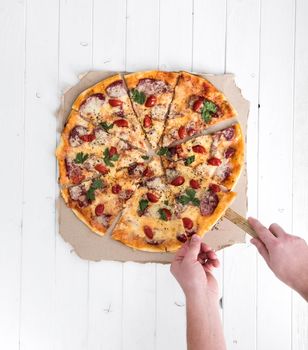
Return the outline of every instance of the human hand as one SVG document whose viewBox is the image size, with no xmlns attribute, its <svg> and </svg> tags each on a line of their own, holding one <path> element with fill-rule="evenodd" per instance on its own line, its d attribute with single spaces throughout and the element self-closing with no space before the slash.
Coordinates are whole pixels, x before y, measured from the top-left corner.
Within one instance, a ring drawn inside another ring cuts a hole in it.
<svg viewBox="0 0 308 350">
<path fill-rule="evenodd" d="M 253 218 L 249 218 L 248 222 L 256 232 L 258 234 L 258 238 L 252 238 L 251 243 L 255 245 L 262 256 L 268 265 L 277 277 L 300 294 L 308 301 L 308 245 L 302 238 L 288 234 L 276 223 L 271 224 L 268 229 L 262 225 L 259 221 Z"/>
<path fill-rule="evenodd" d="M 191 296 L 202 295 L 217 299 L 219 298 L 219 293 L 217 281 L 211 273 L 213 268 L 217 268 L 220 264 L 215 252 L 207 245 L 201 241 L 201 238 L 197 235 L 193 235 L 190 241 L 187 241 L 177 252 L 171 266 L 171 272 L 177 280 L 185 293 L 186 297 Z"/>
</svg>

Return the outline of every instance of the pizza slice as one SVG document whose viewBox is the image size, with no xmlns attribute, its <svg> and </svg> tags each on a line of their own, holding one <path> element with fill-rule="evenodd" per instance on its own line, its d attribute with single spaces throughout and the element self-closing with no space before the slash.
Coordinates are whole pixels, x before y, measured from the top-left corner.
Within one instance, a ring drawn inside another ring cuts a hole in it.
<svg viewBox="0 0 308 350">
<path fill-rule="evenodd" d="M 157 153 L 162 155 L 162 161 L 164 166 L 169 172 L 177 170 L 180 173 L 185 173 L 190 177 L 201 177 L 203 180 L 206 179 L 210 182 L 218 183 L 231 190 L 235 185 L 240 175 L 244 161 L 244 140 L 240 124 L 235 124 L 227 128 L 212 134 L 205 135 L 194 138 L 176 146 L 161 148 Z M 192 174 L 188 174 L 191 169 Z"/>
<path fill-rule="evenodd" d="M 68 207 L 70 207 L 78 218 L 88 226 L 91 230 L 100 235 L 104 235 L 105 233 L 113 223 L 123 208 L 124 203 L 131 197 L 136 190 L 136 185 L 124 179 L 118 178 L 114 180 L 99 177 L 94 179 L 83 182 L 80 184 L 62 189 L 61 192 L 63 198 Z"/>
<path fill-rule="evenodd" d="M 59 181 L 61 185 L 73 185 L 100 175 L 113 177 L 117 170 L 128 166 L 134 162 L 143 162 L 145 154 L 138 149 L 132 148 L 132 146 L 126 142 L 107 133 L 104 129 L 99 126 L 94 126 L 79 116 L 78 112 L 72 111 L 69 117 L 61 137 L 59 145 L 56 152 L 59 164 Z"/>
<path fill-rule="evenodd" d="M 141 124 L 153 149 L 156 149 L 164 129 L 165 121 L 174 92 L 179 73 L 156 71 L 144 71 L 146 72 L 141 72 L 129 74 L 124 77 L 128 88 L 134 109 Z"/>
<path fill-rule="evenodd" d="M 127 141 L 134 146 L 146 151 L 147 149 L 142 128 L 135 115 L 123 80 L 120 74 L 118 74 L 100 82 L 84 91 L 76 99 L 73 104 L 72 109 L 76 111 L 86 120 L 97 126 L 99 125 L 112 135 Z"/>
<path fill-rule="evenodd" d="M 203 77 L 191 74 L 186 72 L 182 72 L 178 80 L 175 90 L 174 97 L 171 104 L 162 141 L 162 146 L 166 147 L 175 142 L 190 136 L 201 133 L 210 126 L 214 125 L 224 120 L 234 118 L 237 114 L 235 110 L 219 90 Z"/>
<path fill-rule="evenodd" d="M 163 190 L 151 188 L 145 186 L 138 189 L 127 203 L 120 219 L 112 233 L 112 238 L 121 242 L 132 248 L 146 251 L 159 252 L 172 251 L 176 250 L 181 246 L 181 242 L 176 237 L 181 237 L 185 232 L 181 219 L 177 218 L 173 212 L 173 198 L 165 185 Z"/>
</svg>

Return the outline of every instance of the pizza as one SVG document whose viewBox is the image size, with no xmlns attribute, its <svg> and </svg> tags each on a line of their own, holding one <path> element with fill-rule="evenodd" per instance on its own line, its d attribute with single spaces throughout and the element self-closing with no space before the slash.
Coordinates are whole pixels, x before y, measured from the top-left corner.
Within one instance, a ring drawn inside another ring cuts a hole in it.
<svg viewBox="0 0 308 350">
<path fill-rule="evenodd" d="M 78 218 L 94 232 L 100 235 L 110 232 L 112 238 L 134 249 L 156 252 L 175 251 L 195 233 L 202 237 L 221 218 L 236 196 L 233 190 L 244 164 L 244 139 L 240 125 L 236 120 L 236 111 L 219 90 L 203 77 L 185 72 L 146 71 L 128 74 L 123 77 L 119 74 L 108 78 L 83 91 L 74 102 L 61 136 L 56 153 L 59 166 L 59 179 L 62 197 Z M 210 132 L 209 126 L 216 125 L 215 132 Z"/>
</svg>

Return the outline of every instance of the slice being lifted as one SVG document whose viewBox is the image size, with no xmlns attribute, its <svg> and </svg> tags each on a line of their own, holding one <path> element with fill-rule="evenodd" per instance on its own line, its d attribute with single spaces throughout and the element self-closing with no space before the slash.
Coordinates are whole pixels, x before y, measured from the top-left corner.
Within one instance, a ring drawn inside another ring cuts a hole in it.
<svg viewBox="0 0 308 350">
<path fill-rule="evenodd" d="M 133 107 L 146 134 L 152 148 L 156 148 L 163 132 L 166 118 L 174 92 L 175 85 L 177 81 L 179 73 L 156 71 L 147 71 L 143 72 L 128 74 L 124 77 L 132 99 Z"/>
<path fill-rule="evenodd" d="M 163 146 L 168 146 L 176 141 L 184 139 L 189 136 L 201 133 L 207 128 L 220 122 L 227 119 L 234 118 L 237 114 L 235 110 L 220 91 L 209 82 L 205 78 L 188 73 L 182 72 L 178 80 L 178 84 L 176 85 L 174 97 L 170 107 L 170 111 L 167 120 L 162 143 Z"/>
<path fill-rule="evenodd" d="M 192 139 L 177 146 L 161 148 L 158 153 L 162 155 L 162 160 L 165 167 L 169 172 L 174 169 L 181 173 L 188 174 L 189 170 L 193 175 L 188 176 L 201 177 L 203 181 L 207 179 L 208 183 L 212 182 L 221 184 L 229 190 L 233 189 L 240 174 L 244 161 L 244 141 L 241 128 L 239 124 L 234 125 L 215 133 L 201 136 Z"/>
<path fill-rule="evenodd" d="M 147 149 L 144 139 L 144 135 L 141 126 L 134 113 L 124 82 L 119 74 L 102 81 L 91 87 L 80 94 L 73 104 L 72 109 L 76 111 L 86 120 L 99 127 L 99 125 L 109 133 L 117 137 L 127 141 L 134 146 L 146 151 Z"/>
</svg>

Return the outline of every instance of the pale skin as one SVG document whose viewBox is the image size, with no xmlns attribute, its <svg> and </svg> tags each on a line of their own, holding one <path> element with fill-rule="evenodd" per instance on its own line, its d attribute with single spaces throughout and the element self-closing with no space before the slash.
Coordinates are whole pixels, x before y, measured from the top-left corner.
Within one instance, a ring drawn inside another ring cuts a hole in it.
<svg viewBox="0 0 308 350">
<path fill-rule="evenodd" d="M 177 253 L 171 265 L 171 271 L 183 289 L 186 299 L 187 323 L 187 342 L 188 350 L 225 350 L 226 348 L 221 321 L 219 314 L 219 297 L 218 284 L 211 272 L 215 268 L 219 267 L 219 261 L 214 251 L 208 246 L 201 242 L 200 236 L 194 235 L 189 243 L 187 241 Z M 308 244 L 302 239 L 287 233 L 277 224 L 271 224 L 268 229 L 260 223 L 257 219 L 249 218 L 249 222 L 259 237 L 251 240 L 270 268 L 279 279 L 299 293 L 308 302 Z"/>
</svg>

